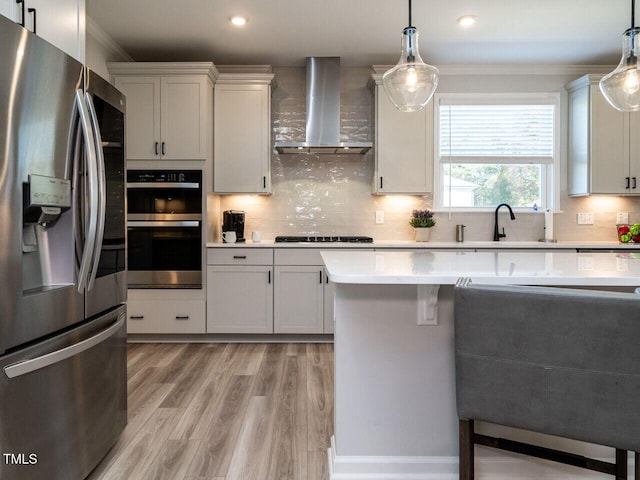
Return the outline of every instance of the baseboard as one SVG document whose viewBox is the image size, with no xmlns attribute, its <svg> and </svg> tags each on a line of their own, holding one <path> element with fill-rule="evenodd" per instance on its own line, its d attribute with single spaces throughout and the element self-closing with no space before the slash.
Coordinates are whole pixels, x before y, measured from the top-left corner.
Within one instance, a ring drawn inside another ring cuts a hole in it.
<svg viewBox="0 0 640 480">
<path fill-rule="evenodd" d="M 336 455 L 335 437 L 331 438 L 331 446 L 328 450 L 328 457 L 330 480 L 458 480 L 458 457 L 414 456 L 395 457 L 391 456 L 342 456 Z M 615 480 L 613 476 L 521 455 L 500 452 L 498 455 L 476 456 L 475 480 Z M 629 458 L 628 479 L 633 480 L 633 459 Z M 613 462 L 613 458 L 602 458 L 603 461 Z"/>
<path fill-rule="evenodd" d="M 128 343 L 333 343 L 333 334 L 225 334 L 128 334 L 127 339 Z"/>
</svg>

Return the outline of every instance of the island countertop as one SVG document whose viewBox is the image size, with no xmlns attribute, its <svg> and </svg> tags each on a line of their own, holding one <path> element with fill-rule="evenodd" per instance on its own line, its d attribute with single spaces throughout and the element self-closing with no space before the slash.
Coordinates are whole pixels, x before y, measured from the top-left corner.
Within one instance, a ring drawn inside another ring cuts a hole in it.
<svg viewBox="0 0 640 480">
<path fill-rule="evenodd" d="M 601 253 L 549 252 L 515 252 L 511 251 L 489 252 L 397 252 L 323 251 L 321 254 L 331 281 L 340 284 L 425 284 L 454 285 L 460 277 L 467 277 L 483 283 L 571 286 L 640 286 L 640 254 L 632 252 Z"/>
</svg>

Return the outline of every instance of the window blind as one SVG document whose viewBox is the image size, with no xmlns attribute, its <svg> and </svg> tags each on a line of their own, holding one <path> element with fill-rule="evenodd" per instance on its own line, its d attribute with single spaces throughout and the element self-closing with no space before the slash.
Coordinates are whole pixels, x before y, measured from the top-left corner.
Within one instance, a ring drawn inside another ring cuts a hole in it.
<svg viewBox="0 0 640 480">
<path fill-rule="evenodd" d="M 440 120 L 440 159 L 445 162 L 494 163 L 553 163 L 554 124 L 555 106 L 548 104 L 451 104 L 440 106 L 439 112 Z"/>
</svg>

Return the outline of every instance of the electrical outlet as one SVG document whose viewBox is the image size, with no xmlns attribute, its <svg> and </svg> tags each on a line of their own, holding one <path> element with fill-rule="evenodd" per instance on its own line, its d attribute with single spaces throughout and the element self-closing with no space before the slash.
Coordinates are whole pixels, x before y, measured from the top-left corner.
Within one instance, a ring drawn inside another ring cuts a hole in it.
<svg viewBox="0 0 640 480">
<path fill-rule="evenodd" d="M 384 224 L 384 211 L 376 211 L 375 214 L 375 223 L 378 224 Z"/>
<path fill-rule="evenodd" d="M 629 216 L 627 212 L 618 212 L 616 218 L 616 224 L 628 224 L 629 222 Z"/>
<path fill-rule="evenodd" d="M 577 216 L 577 224 L 582 225 L 593 225 L 594 223 L 593 213 L 578 213 Z"/>
</svg>

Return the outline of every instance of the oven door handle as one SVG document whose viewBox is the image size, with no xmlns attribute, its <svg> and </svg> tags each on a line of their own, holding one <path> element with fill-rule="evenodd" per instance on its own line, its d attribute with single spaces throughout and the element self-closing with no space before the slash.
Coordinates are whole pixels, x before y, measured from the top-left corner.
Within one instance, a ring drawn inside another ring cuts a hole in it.
<svg viewBox="0 0 640 480">
<path fill-rule="evenodd" d="M 188 182 L 181 182 L 183 183 L 175 182 L 129 182 L 125 185 L 130 189 L 167 189 L 171 188 L 176 189 L 200 189 L 200 183 Z"/>
<path fill-rule="evenodd" d="M 179 227 L 200 227 L 200 221 L 184 221 L 128 221 L 127 224 L 128 227 L 158 227 L 162 228 Z"/>
</svg>

